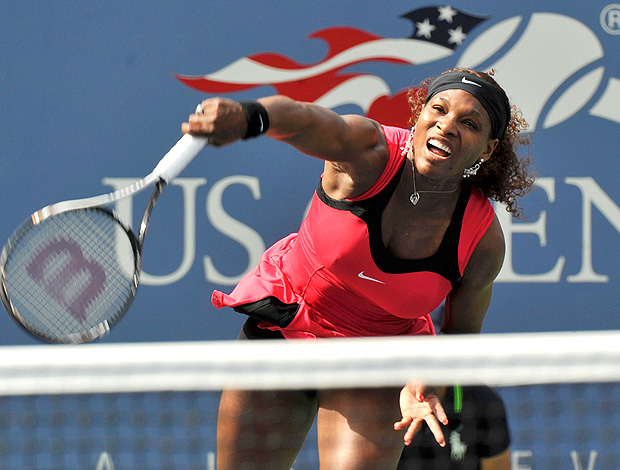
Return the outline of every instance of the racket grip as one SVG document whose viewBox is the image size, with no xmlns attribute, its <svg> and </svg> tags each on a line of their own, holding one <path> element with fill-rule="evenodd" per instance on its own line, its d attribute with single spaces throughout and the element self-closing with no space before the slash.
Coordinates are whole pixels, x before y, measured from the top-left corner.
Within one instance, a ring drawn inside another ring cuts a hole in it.
<svg viewBox="0 0 620 470">
<path fill-rule="evenodd" d="M 199 137 L 186 134 L 165 154 L 153 171 L 152 174 L 160 178 L 167 183 L 175 179 L 198 154 L 204 147 L 209 139 L 205 137 Z"/>
</svg>

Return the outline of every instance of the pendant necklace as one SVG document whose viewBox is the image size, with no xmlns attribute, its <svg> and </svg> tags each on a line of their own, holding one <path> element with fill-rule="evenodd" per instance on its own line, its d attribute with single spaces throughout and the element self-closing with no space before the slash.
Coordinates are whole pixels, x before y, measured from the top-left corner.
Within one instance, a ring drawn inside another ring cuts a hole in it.
<svg viewBox="0 0 620 470">
<path fill-rule="evenodd" d="M 419 202 L 420 198 L 420 193 L 439 193 L 448 194 L 456 192 L 460 188 L 458 187 L 452 190 L 422 190 L 418 191 L 416 188 L 416 177 L 415 179 L 416 172 L 415 165 L 413 159 L 414 158 L 410 158 L 412 169 L 413 191 L 409 198 L 410 202 L 415 206 Z M 413 155 L 410 156 L 413 157 Z"/>
</svg>

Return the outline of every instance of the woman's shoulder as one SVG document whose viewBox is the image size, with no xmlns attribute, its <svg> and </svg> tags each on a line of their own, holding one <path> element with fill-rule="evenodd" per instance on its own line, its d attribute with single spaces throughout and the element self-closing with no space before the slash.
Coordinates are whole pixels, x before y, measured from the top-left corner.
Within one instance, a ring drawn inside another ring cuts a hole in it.
<svg viewBox="0 0 620 470">
<path fill-rule="evenodd" d="M 402 144 L 406 143 L 411 130 L 398 127 L 385 125 L 381 125 L 381 127 L 388 143 L 398 144 Z"/>
</svg>

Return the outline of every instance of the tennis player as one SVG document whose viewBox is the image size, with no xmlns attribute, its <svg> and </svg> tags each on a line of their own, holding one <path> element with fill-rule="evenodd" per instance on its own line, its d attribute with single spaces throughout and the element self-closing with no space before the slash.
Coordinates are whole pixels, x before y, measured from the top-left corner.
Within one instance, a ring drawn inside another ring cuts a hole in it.
<svg viewBox="0 0 620 470">
<path fill-rule="evenodd" d="M 411 116 L 408 129 L 386 126 L 359 115 L 340 115 L 316 105 L 276 95 L 244 103 L 222 98 L 205 99 L 182 127 L 183 132 L 208 137 L 211 146 L 221 146 L 263 134 L 290 145 L 301 152 L 326 162 L 307 217 L 298 231 L 275 243 L 230 294 L 214 291 L 211 302 L 217 307 L 231 307 L 249 317 L 239 337 L 250 339 L 272 338 L 299 339 L 436 334 L 428 314 L 446 299 L 446 313 L 441 329 L 444 333 L 479 333 L 491 299 L 493 282 L 501 268 L 504 255 L 504 236 L 489 199 L 500 201 L 515 217 L 521 214 L 516 200 L 534 183 L 525 158 L 517 156 L 516 148 L 525 142 L 521 133 L 527 126 L 491 74 L 455 68 L 426 81 L 409 93 Z M 447 424 L 446 415 L 436 394 L 422 387 L 407 386 L 402 389 L 374 389 L 260 392 L 225 390 L 222 395 L 218 425 L 218 470 L 290 469 L 316 417 L 321 469 L 395 469 L 406 442 L 425 420 L 441 446 L 446 442 L 438 423 Z"/>
</svg>

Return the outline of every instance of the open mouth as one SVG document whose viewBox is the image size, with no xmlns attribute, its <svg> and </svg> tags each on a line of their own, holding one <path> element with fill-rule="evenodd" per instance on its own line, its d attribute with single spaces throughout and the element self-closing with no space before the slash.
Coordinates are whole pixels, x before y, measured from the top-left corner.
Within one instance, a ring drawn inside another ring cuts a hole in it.
<svg viewBox="0 0 620 470">
<path fill-rule="evenodd" d="M 437 140 L 437 139 L 432 138 L 427 141 L 427 148 L 434 154 L 443 158 L 449 157 L 452 153 L 452 149 L 448 145 Z"/>
</svg>

